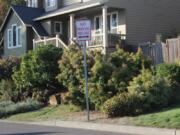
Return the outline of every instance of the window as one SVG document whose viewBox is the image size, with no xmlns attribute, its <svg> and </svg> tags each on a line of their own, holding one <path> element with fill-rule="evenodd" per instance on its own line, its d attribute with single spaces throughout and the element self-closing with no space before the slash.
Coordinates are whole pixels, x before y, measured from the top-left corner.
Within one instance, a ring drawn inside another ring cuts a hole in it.
<svg viewBox="0 0 180 135">
<path fill-rule="evenodd" d="M 17 34 L 16 32 L 17 37 L 16 42 L 17 42 L 17 46 L 21 46 L 21 40 L 22 42 L 21 35 L 21 27 L 17 27 L 17 32 L 16 30 Z"/>
<path fill-rule="evenodd" d="M 37 7 L 37 0 L 28 0 L 28 7 Z"/>
<path fill-rule="evenodd" d="M 21 45 L 22 42 L 21 27 L 17 27 L 17 25 L 15 24 L 13 25 L 12 25 L 11 29 L 8 29 L 7 32 L 7 42 L 8 48 L 12 48 L 21 47 L 22 43 Z"/>
<path fill-rule="evenodd" d="M 59 33 L 62 34 L 62 22 L 55 22 L 54 25 L 54 31 L 55 33 Z"/>
<path fill-rule="evenodd" d="M 13 46 L 17 46 L 17 32 L 16 34 L 17 26 L 16 25 L 12 25 L 12 29 L 13 35 L 12 34 L 13 38 Z"/>
<path fill-rule="evenodd" d="M 7 32 L 7 40 L 8 48 L 12 47 L 12 29 L 8 29 Z"/>
<path fill-rule="evenodd" d="M 118 19 L 117 15 L 118 17 L 117 13 L 115 13 L 111 15 L 111 20 L 112 22 L 111 27 L 113 28 L 117 28 L 118 24 Z"/>
<path fill-rule="evenodd" d="M 96 16 L 94 20 L 94 24 L 96 32 L 97 31 L 101 31 L 102 27 L 102 17 L 100 16 Z"/>
<path fill-rule="evenodd" d="M 109 32 L 110 32 L 114 29 L 117 29 L 118 25 L 118 13 L 116 12 L 112 12 L 114 13 L 109 13 L 107 16 L 107 27 Z M 96 31 L 101 31 L 102 27 L 102 16 L 96 16 L 94 19 L 94 26 Z"/>
<path fill-rule="evenodd" d="M 111 29 L 111 15 L 108 15 L 107 19 L 108 31 L 112 30 Z"/>
<path fill-rule="evenodd" d="M 52 7 L 56 5 L 56 4 L 55 0 L 46 0 L 46 3 L 47 7 Z"/>
</svg>

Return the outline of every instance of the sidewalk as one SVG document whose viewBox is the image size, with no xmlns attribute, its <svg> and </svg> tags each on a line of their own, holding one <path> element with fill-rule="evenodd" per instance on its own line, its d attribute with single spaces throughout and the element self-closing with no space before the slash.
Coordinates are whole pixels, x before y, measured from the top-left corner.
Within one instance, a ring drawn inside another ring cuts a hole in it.
<svg viewBox="0 0 180 135">
<path fill-rule="evenodd" d="M 122 133 L 136 135 L 180 135 L 180 130 L 172 129 L 168 129 L 152 128 L 144 127 L 126 126 L 115 125 L 107 124 L 101 124 L 93 123 L 83 122 L 65 121 L 55 121 L 37 122 L 18 122 L 4 121 L 0 121 L 1 122 L 22 123 L 20 124 L 42 125 L 47 126 L 54 126 L 68 128 L 84 129 L 87 130 L 104 131 L 111 132 Z"/>
</svg>

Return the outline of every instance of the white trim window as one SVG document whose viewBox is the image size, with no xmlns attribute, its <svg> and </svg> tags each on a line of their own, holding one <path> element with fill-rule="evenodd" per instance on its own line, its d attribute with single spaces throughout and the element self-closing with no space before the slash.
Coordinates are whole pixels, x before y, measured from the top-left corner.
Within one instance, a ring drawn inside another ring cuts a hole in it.
<svg viewBox="0 0 180 135">
<path fill-rule="evenodd" d="M 12 29 L 8 29 L 7 32 L 7 42 L 8 48 L 11 48 L 13 43 L 12 40 Z"/>
<path fill-rule="evenodd" d="M 107 22 L 108 32 L 112 32 L 113 30 L 118 28 L 118 12 L 110 12 L 112 13 L 108 13 L 107 18 Z M 102 32 L 102 16 L 95 16 L 94 19 L 94 28 L 96 32 L 97 33 Z"/>
<path fill-rule="evenodd" d="M 97 34 L 98 31 L 98 33 L 102 32 L 102 17 L 100 16 L 95 16 L 94 21 L 94 28 Z"/>
<path fill-rule="evenodd" d="M 38 7 L 38 5 L 37 0 L 28 0 L 28 7 Z"/>
<path fill-rule="evenodd" d="M 8 29 L 7 32 L 7 46 L 9 49 L 14 48 L 21 47 L 22 45 L 22 40 L 21 27 L 19 26 L 16 25 L 18 24 L 13 24 L 11 27 L 11 29 Z"/>
<path fill-rule="evenodd" d="M 113 30 L 118 28 L 118 12 L 111 12 L 113 13 L 109 13 L 107 17 L 107 19 L 108 31 L 111 32 Z"/>
<path fill-rule="evenodd" d="M 49 7 L 54 7 L 56 5 L 56 1 L 54 0 L 46 0 L 46 6 Z"/>
<path fill-rule="evenodd" d="M 21 30 L 21 26 L 19 26 L 18 28 L 17 26 L 16 35 L 17 35 L 16 37 L 17 39 L 16 38 L 17 46 L 21 47 L 22 45 L 22 39 Z"/>
<path fill-rule="evenodd" d="M 62 22 L 61 21 L 57 21 L 55 22 L 54 23 L 54 31 L 57 35 L 58 32 L 58 34 L 62 34 L 63 30 L 62 29 Z"/>
<path fill-rule="evenodd" d="M 118 26 L 118 13 L 112 13 L 111 16 L 111 29 L 116 29 Z"/>
<path fill-rule="evenodd" d="M 12 26 L 12 35 L 13 43 L 13 47 L 16 47 L 17 45 L 17 25 L 15 24 L 13 25 Z"/>
</svg>

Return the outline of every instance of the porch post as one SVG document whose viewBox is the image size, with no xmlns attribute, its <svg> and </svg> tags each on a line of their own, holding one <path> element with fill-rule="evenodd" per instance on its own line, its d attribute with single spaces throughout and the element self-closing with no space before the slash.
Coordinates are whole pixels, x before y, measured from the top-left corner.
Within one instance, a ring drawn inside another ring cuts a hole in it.
<svg viewBox="0 0 180 135">
<path fill-rule="evenodd" d="M 107 54 L 108 40 L 108 34 L 107 21 L 107 6 L 103 6 L 102 9 L 103 23 L 103 46 L 104 48 L 103 53 L 106 54 Z"/>
<path fill-rule="evenodd" d="M 74 27 L 75 23 L 74 25 L 75 21 L 74 23 L 74 16 L 76 15 L 72 14 L 70 16 L 70 44 L 73 44 L 73 40 L 75 33 Z"/>
</svg>

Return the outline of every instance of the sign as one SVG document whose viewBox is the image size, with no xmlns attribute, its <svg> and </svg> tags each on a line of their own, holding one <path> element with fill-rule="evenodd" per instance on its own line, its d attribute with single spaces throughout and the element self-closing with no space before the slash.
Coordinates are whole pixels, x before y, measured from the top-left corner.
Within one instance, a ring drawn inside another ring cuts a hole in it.
<svg viewBox="0 0 180 135">
<path fill-rule="evenodd" d="M 82 44 L 84 48 L 84 66 L 85 82 L 85 87 L 86 85 L 85 89 L 86 101 L 87 115 L 87 119 L 89 122 L 90 118 L 89 99 L 88 84 L 88 79 L 87 66 L 86 45 L 86 41 L 90 41 L 91 39 L 91 21 L 89 20 L 80 20 L 76 21 L 76 36 L 78 41 L 82 41 L 83 44 Z"/>
<path fill-rule="evenodd" d="M 77 40 L 80 41 L 87 41 L 91 40 L 91 24 L 90 20 L 79 20 L 77 21 L 76 22 L 76 30 Z"/>
</svg>

